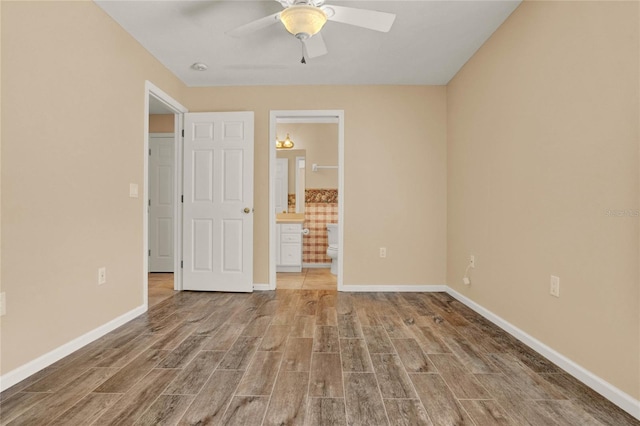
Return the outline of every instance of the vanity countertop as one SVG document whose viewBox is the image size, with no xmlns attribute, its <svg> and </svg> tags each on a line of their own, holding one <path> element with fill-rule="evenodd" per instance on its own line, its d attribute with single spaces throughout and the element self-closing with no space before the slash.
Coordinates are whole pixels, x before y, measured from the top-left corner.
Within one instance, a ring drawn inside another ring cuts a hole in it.
<svg viewBox="0 0 640 426">
<path fill-rule="evenodd" d="M 276 222 L 279 223 L 304 223 L 305 219 L 305 215 L 304 214 L 294 213 L 277 213 L 276 216 Z"/>
</svg>

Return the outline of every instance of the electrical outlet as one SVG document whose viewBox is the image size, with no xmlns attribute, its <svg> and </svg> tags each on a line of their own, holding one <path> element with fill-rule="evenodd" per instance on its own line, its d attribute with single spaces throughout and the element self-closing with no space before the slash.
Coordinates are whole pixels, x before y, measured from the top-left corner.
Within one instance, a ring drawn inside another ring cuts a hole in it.
<svg viewBox="0 0 640 426">
<path fill-rule="evenodd" d="M 106 267 L 102 267 L 98 269 L 98 284 L 101 285 L 105 283 L 106 283 Z"/>
<path fill-rule="evenodd" d="M 379 250 L 379 257 L 382 258 L 386 258 L 387 252 L 385 247 L 381 247 Z"/>
<path fill-rule="evenodd" d="M 472 284 L 471 283 L 470 279 L 469 278 L 465 276 L 464 278 L 463 276 L 463 284 L 468 285 Z"/>
<path fill-rule="evenodd" d="M 138 198 L 139 194 L 138 189 L 138 184 L 132 183 L 130 183 L 129 192 L 129 197 L 132 198 Z"/>
<path fill-rule="evenodd" d="M 550 293 L 551 295 L 559 298 L 560 296 L 560 281 L 559 277 L 555 276 L 552 275 L 550 281 Z"/>
<path fill-rule="evenodd" d="M 3 293 L 0 293 L 0 316 L 4 316 L 6 313 L 6 296 L 5 292 L 1 292 Z"/>
<path fill-rule="evenodd" d="M 470 261 L 469 265 L 471 268 L 475 268 L 475 257 L 474 255 L 470 255 Z"/>
</svg>

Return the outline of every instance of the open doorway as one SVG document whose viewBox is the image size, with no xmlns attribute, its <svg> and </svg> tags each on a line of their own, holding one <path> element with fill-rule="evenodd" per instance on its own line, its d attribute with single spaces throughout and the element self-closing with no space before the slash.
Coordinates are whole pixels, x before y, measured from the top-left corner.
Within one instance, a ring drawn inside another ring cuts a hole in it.
<svg viewBox="0 0 640 426">
<path fill-rule="evenodd" d="M 344 114 L 342 110 L 318 111 L 271 111 L 270 134 L 270 288 L 341 290 L 343 270 L 343 244 L 342 231 L 344 227 L 343 165 L 344 151 Z"/>
<path fill-rule="evenodd" d="M 145 113 L 146 119 L 145 127 L 144 208 L 143 218 L 144 228 L 144 298 L 147 306 L 152 306 L 172 296 L 176 291 L 181 289 L 180 259 L 181 247 L 181 211 L 179 207 L 179 188 L 181 188 L 181 140 L 182 116 L 187 110 L 158 88 L 147 82 L 146 89 Z"/>
</svg>

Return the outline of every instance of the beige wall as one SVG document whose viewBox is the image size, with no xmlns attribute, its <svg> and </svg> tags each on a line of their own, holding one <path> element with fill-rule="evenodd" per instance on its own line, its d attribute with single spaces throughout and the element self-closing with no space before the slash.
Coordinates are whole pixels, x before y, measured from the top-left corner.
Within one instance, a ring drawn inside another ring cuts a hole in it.
<svg viewBox="0 0 640 426">
<path fill-rule="evenodd" d="M 142 194 L 143 178 L 144 83 L 148 79 L 178 100 L 185 87 L 93 2 L 2 2 L 2 182 L 2 284 L 7 296 L 7 315 L 2 318 L 1 373 L 6 373 L 143 304 L 142 198 L 129 198 L 129 183 L 138 183 Z M 97 286 L 97 268 L 107 267 L 107 284 Z"/>
<path fill-rule="evenodd" d="M 338 189 L 338 173 L 337 169 L 320 169 L 316 172 L 312 172 L 312 163 L 329 166 L 333 165 L 338 166 L 338 125 L 326 123 L 297 123 L 293 124 L 277 124 L 277 135 L 283 140 L 288 133 L 295 144 L 295 148 L 306 149 L 305 187 L 308 189 Z"/>
<path fill-rule="evenodd" d="M 637 2 L 524 2 L 460 71 L 447 87 L 448 147 L 448 285 L 635 398 L 640 398 L 639 341 L 639 221 L 637 216 L 610 217 L 606 210 L 639 209 L 639 15 Z M 464 287 L 461 282 L 470 253 L 476 256 L 477 267 L 471 272 L 472 286 Z M 550 275 L 560 276 L 560 299 L 549 296 Z"/>
<path fill-rule="evenodd" d="M 446 271 L 446 90 L 442 86 L 283 86 L 277 87 L 188 88 L 185 104 L 191 111 L 225 111 L 246 110 L 255 111 L 255 178 L 254 283 L 268 283 L 268 259 L 269 199 L 268 195 L 269 159 L 269 110 L 314 109 L 343 109 L 345 113 L 345 251 L 344 284 L 444 284 Z M 384 259 L 377 257 L 380 246 L 388 247 L 388 256 Z"/>
<path fill-rule="evenodd" d="M 150 114 L 149 117 L 149 133 L 174 133 L 175 118 L 174 114 Z"/>
</svg>

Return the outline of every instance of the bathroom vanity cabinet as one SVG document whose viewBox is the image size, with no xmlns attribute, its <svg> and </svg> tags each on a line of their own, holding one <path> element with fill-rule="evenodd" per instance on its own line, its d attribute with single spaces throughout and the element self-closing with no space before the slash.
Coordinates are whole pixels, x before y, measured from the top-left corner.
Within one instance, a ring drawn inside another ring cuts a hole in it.
<svg viewBox="0 0 640 426">
<path fill-rule="evenodd" d="M 302 223 L 277 223 L 276 228 L 276 272 L 301 272 L 302 268 Z"/>
</svg>

